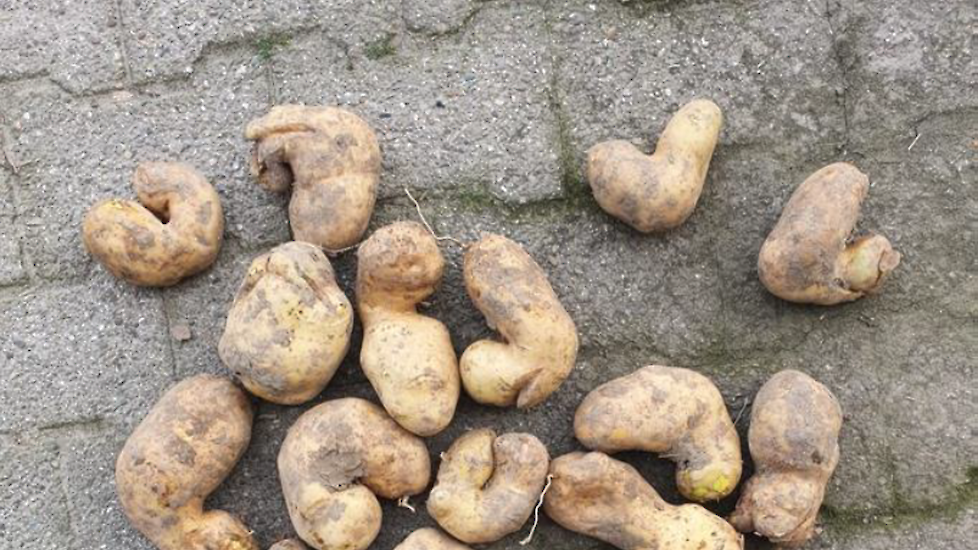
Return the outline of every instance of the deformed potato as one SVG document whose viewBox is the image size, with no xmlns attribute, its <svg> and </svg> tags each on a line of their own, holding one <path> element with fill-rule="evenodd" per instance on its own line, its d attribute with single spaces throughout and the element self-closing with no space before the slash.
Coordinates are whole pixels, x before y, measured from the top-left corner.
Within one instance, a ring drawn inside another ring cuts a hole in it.
<svg viewBox="0 0 978 550">
<path fill-rule="evenodd" d="M 452 419 L 460 392 L 458 363 L 448 330 L 442 323 L 417 312 L 417 305 L 434 293 L 442 278 L 445 264 L 436 241 L 419 223 L 400 222 L 379 229 L 358 248 L 357 301 L 364 332 L 360 358 L 362 367 L 388 413 L 403 427 L 417 435 L 430 436 L 442 431 Z"/>
<path fill-rule="evenodd" d="M 538 405 L 557 389 L 573 368 L 578 348 L 578 338 L 575 325 L 555 294 L 544 272 L 519 244 L 501 236 L 489 234 L 468 248 L 464 256 L 464 276 L 467 292 L 490 326 L 501 334 L 503 342 L 484 340 L 475 342 L 466 349 L 460 361 L 461 382 L 471 397 L 480 403 L 501 406 L 516 405 L 521 408 Z"/>
<path fill-rule="evenodd" d="M 116 485 L 122 508 L 132 525 L 162 550 L 258 550 L 248 528 L 232 515 L 222 511 L 203 511 L 203 502 L 230 473 L 249 444 L 253 415 L 247 396 L 228 379 L 209 375 L 199 375 L 182 381 L 167 391 L 127 440 L 116 462 Z"/>
<path fill-rule="evenodd" d="M 537 438 L 529 434 L 511 433 L 498 436 L 492 429 L 481 429 L 468 432 L 455 441 L 445 454 L 438 472 L 437 481 L 428 498 L 427 510 L 440 526 L 457 539 L 470 544 L 493 542 L 520 529 L 532 513 L 546 480 L 549 458 L 547 450 Z"/>
<path fill-rule="evenodd" d="M 209 267 L 214 262 L 221 247 L 224 224 L 224 219 L 218 194 L 202 175 L 189 165 L 175 162 L 145 162 L 137 167 L 132 182 L 138 201 L 110 199 L 99 202 L 88 211 L 83 222 L 83 241 L 88 251 L 114 275 L 134 285 L 159 287 L 172 285 Z"/>
<path fill-rule="evenodd" d="M 430 460 L 423 441 L 401 428 L 379 407 L 362 399 L 344 398 L 322 403 L 303 414 L 289 430 L 278 456 L 278 470 L 290 518 L 297 533 L 303 541 L 318 550 L 365 550 L 376 537 L 381 526 L 382 514 L 377 497 L 396 499 L 418 494 L 424 490 L 430 478 Z"/>
<path fill-rule="evenodd" d="M 596 538 L 624 550 L 742 550 L 744 540 L 729 524 L 700 506 L 693 504 L 674 506 L 665 502 L 634 468 L 598 452 L 586 453 L 572 453 L 556 458 L 551 465 L 552 484 L 544 500 L 544 509 L 548 516 L 564 528 Z"/>
<path fill-rule="evenodd" d="M 403 540 L 394 550 L 470 550 L 468 547 L 445 535 L 436 529 L 432 528 L 422 528 L 414 532 Z"/>
<path fill-rule="evenodd" d="M 885 237 L 878 235 L 866 235 L 850 241 L 859 213 L 861 203 L 868 193 L 869 183 L 867 176 L 848 163 L 836 163 L 818 170 L 801 184 L 785 206 L 778 222 L 762 246 L 758 262 L 759 279 L 772 294 L 792 302 L 832 305 L 855 300 L 878 290 L 888 276 L 899 264 L 900 256 Z"/>
<path fill-rule="evenodd" d="M 353 323 L 353 310 L 348 300 L 336 283 L 330 262 L 320 249 L 308 243 L 290 242 L 279 246 L 253 261 L 231 307 L 224 332 L 219 343 L 219 354 L 223 362 L 252 394 L 279 404 L 297 404 L 307 401 L 320 393 L 335 373 L 347 351 Z"/>
<path fill-rule="evenodd" d="M 677 463 L 676 480 L 680 493 L 688 499 L 700 502 L 720 499 L 730 494 L 739 482 L 742 466 L 739 438 L 724 403 L 722 395 L 708 378 L 688 369 L 659 366 L 649 366 L 602 385 L 586 396 L 575 414 L 574 429 L 577 439 L 588 448 L 607 453 L 631 450 L 639 450 L 660 453 Z"/>
<path fill-rule="evenodd" d="M 782 546 L 801 546 L 813 536 L 816 518 L 829 480 L 839 460 L 838 437 L 843 419 L 840 405 L 827 388 L 800 371 L 786 370 L 776 374 L 762 386 L 754 401 L 748 438 L 750 452 L 755 465 L 755 474 L 747 481 L 730 522 L 741 532 L 754 532 Z"/>
<path fill-rule="evenodd" d="M 256 141 L 252 158 L 252 171 L 261 185 L 273 192 L 283 192 L 293 187 L 288 213 L 295 240 L 309 242 L 330 250 L 338 250 L 356 244 L 366 229 L 374 208 L 381 166 L 381 155 L 376 137 L 365 121 L 350 112 L 337 108 L 294 105 L 274 106 L 267 115 L 249 123 L 245 133 L 247 139 Z"/>
<path fill-rule="evenodd" d="M 718 140 L 723 118 L 720 108 L 709 100 L 694 100 L 683 107 L 674 115 L 664 130 L 652 155 L 646 155 L 628 141 L 614 140 L 596 144 L 588 151 L 587 176 L 597 202 L 608 213 L 644 233 L 663 231 L 680 226 L 692 214 L 702 191 L 713 152 Z"/>
</svg>

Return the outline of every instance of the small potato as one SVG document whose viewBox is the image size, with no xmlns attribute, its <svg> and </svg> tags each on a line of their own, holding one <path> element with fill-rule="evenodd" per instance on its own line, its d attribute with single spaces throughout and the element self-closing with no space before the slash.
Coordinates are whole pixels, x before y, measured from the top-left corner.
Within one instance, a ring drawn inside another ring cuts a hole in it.
<svg viewBox="0 0 978 550">
<path fill-rule="evenodd" d="M 753 405 L 748 441 L 756 472 L 746 483 L 730 522 L 741 532 L 754 532 L 781 546 L 801 546 L 813 537 L 816 518 L 829 480 L 839 460 L 838 437 L 843 419 L 840 405 L 827 388 L 801 372 L 786 369 L 774 375 L 759 391 Z"/>
<path fill-rule="evenodd" d="M 421 493 L 430 480 L 430 463 L 428 453 L 422 440 L 401 428 L 379 407 L 362 399 L 345 398 L 325 402 L 304 413 L 289 430 L 278 456 L 278 471 L 291 521 L 300 538 L 316 550 L 365 550 L 376 537 L 381 526 L 382 514 L 377 497 L 396 499 Z"/>
<path fill-rule="evenodd" d="M 464 256 L 464 276 L 467 292 L 490 326 L 499 331 L 504 342 L 485 340 L 475 342 L 466 349 L 460 361 L 460 369 L 463 386 L 472 398 L 484 404 L 525 408 L 539 404 L 558 388 L 574 366 L 578 348 L 578 338 L 574 322 L 564 309 L 540 266 L 516 243 L 502 236 L 489 234 L 468 248 Z"/>
<path fill-rule="evenodd" d="M 248 528 L 232 515 L 222 511 L 203 511 L 203 502 L 230 473 L 249 445 L 253 416 L 248 397 L 228 379 L 209 375 L 199 375 L 182 381 L 167 391 L 127 440 L 116 462 L 116 486 L 122 508 L 132 525 L 161 550 L 258 550 Z"/>
<path fill-rule="evenodd" d="M 659 366 L 648 366 L 628 375 L 611 381 L 599 387 L 586 396 L 576 412 L 574 423 L 575 435 L 587 448 L 607 453 L 631 450 L 639 450 L 660 453 L 677 463 L 676 480 L 680 493 L 688 499 L 699 502 L 718 500 L 730 494 L 739 482 L 742 470 L 740 441 L 720 393 L 708 378 L 688 369 Z"/>
<path fill-rule="evenodd" d="M 381 155 L 376 136 L 364 120 L 349 112 L 338 108 L 283 105 L 274 107 L 267 115 L 248 124 L 245 134 L 247 139 L 256 141 L 252 159 L 252 172 L 262 186 L 273 192 L 284 192 L 293 187 L 289 210 L 290 221 L 295 240 L 308 242 L 330 250 L 337 250 L 357 244 L 366 229 L 374 208 L 381 167 Z"/>
<path fill-rule="evenodd" d="M 772 294 L 792 302 L 832 305 L 855 300 L 878 290 L 888 276 L 900 263 L 900 255 L 882 235 L 869 235 L 849 240 L 857 221 L 861 204 L 869 189 L 868 177 L 848 163 L 835 163 L 815 172 L 799 186 L 784 208 L 780 219 L 761 248 L 758 263 L 758 270 L 761 281 Z"/>
<path fill-rule="evenodd" d="M 596 538 L 624 550 L 660 549 L 665 550 L 743 550 L 743 539 L 729 524 L 700 506 L 693 504 L 674 506 L 665 502 L 634 468 L 598 452 L 586 453 L 571 453 L 555 459 L 551 465 L 552 484 L 544 500 L 544 509 L 548 516 L 564 528 Z"/>
<path fill-rule="evenodd" d="M 114 275 L 134 285 L 158 287 L 170 286 L 211 266 L 218 255 L 222 242 L 224 219 L 218 194 L 199 172 L 187 164 L 171 162 L 145 162 L 137 167 L 132 182 L 138 201 L 111 199 L 99 202 L 88 211 L 83 222 L 82 235 L 86 249 Z"/>
<path fill-rule="evenodd" d="M 444 455 L 435 486 L 431 491 L 427 503 L 427 511 L 445 531 L 463 542 L 472 544 L 493 542 L 520 529 L 532 513 L 546 480 L 550 454 L 535 436 L 519 433 L 512 433 L 499 436 L 491 429 L 472 430 L 458 438 Z"/>
<path fill-rule="evenodd" d="M 692 213 L 702 192 L 712 155 L 719 138 L 723 117 L 720 108 L 709 100 L 694 100 L 683 107 L 672 117 L 659 140 L 654 154 L 646 155 L 628 141 L 614 140 L 596 144 L 588 151 L 587 176 L 596 200 L 606 212 L 644 233 L 665 231 L 680 226 Z"/>
<path fill-rule="evenodd" d="M 468 547 L 443 534 L 437 530 L 432 528 L 422 528 L 414 532 L 402 541 L 394 550 L 470 550 Z"/>
<path fill-rule="evenodd" d="M 319 394 L 333 376 L 347 352 L 353 324 L 353 310 L 348 300 L 336 283 L 330 262 L 320 249 L 308 243 L 292 242 L 278 246 L 252 263 L 231 307 L 224 332 L 219 343 L 219 354 L 226 367 L 255 395 L 272 402 L 289 405 L 305 402 Z"/>
<path fill-rule="evenodd" d="M 400 222 L 381 228 L 358 248 L 357 298 L 364 334 L 360 357 L 362 367 L 388 413 L 404 428 L 420 436 L 431 436 L 443 430 L 453 417 L 460 390 L 458 363 L 448 330 L 441 322 L 418 313 L 417 305 L 434 293 L 442 278 L 445 264 L 436 241 L 419 223 Z"/>
</svg>

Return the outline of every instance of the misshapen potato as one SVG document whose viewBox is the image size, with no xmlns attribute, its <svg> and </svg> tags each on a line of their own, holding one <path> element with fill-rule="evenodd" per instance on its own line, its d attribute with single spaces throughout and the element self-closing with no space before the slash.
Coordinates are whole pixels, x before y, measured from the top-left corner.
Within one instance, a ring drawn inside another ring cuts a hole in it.
<svg viewBox="0 0 978 550">
<path fill-rule="evenodd" d="M 614 140 L 597 144 L 588 151 L 587 174 L 595 199 L 605 211 L 643 233 L 668 230 L 679 226 L 692 214 L 702 191 L 713 152 L 718 140 L 723 118 L 719 107 L 709 100 L 694 100 L 683 107 L 674 115 L 664 130 L 652 155 L 646 155 L 628 141 Z"/>
<path fill-rule="evenodd" d="M 754 401 L 748 437 L 750 452 L 755 464 L 755 474 L 747 481 L 730 522 L 741 532 L 754 532 L 782 546 L 801 546 L 813 536 L 816 518 L 829 480 L 839 460 L 838 437 L 843 419 L 840 405 L 827 388 L 801 372 L 786 370 L 778 373 L 762 386 Z"/>
<path fill-rule="evenodd" d="M 283 105 L 274 107 L 267 115 L 248 124 L 245 134 L 247 139 L 256 141 L 252 161 L 252 171 L 261 185 L 273 192 L 283 192 L 293 187 L 289 210 L 290 220 L 295 240 L 309 242 L 330 250 L 337 250 L 357 244 L 366 229 L 374 208 L 381 166 L 381 156 L 378 142 L 371 128 L 358 116 L 338 108 Z"/>
<path fill-rule="evenodd" d="M 424 490 L 430 478 L 430 463 L 428 453 L 422 441 L 399 426 L 379 407 L 361 399 L 345 398 L 326 402 L 305 412 L 290 429 L 278 455 L 278 470 L 291 521 L 300 539 L 317 550 L 365 550 L 376 537 L 381 526 L 382 514 L 377 497 L 395 499 L 418 494 Z"/>
<path fill-rule="evenodd" d="M 598 452 L 586 453 L 571 453 L 555 459 L 551 465 L 552 484 L 544 500 L 544 509 L 548 516 L 564 528 L 596 538 L 624 550 L 666 549 L 671 550 L 742 550 L 744 540 L 729 524 L 700 506 L 693 504 L 673 506 L 665 502 L 634 468 Z"/>
<path fill-rule="evenodd" d="M 394 550 L 470 550 L 468 547 L 447 536 L 435 529 L 431 528 L 422 528 L 414 532 L 403 540 Z"/>
<path fill-rule="evenodd" d="M 336 283 L 330 262 L 318 248 L 308 243 L 292 242 L 278 246 L 252 263 L 231 307 L 224 332 L 219 343 L 219 355 L 224 363 L 242 382 L 249 391 L 262 398 L 279 404 L 297 404 L 307 401 L 320 393 L 333 376 L 347 352 L 353 323 L 353 310 L 348 300 Z"/>
<path fill-rule="evenodd" d="M 427 510 L 440 526 L 457 539 L 470 544 L 493 542 L 520 529 L 532 513 L 546 480 L 549 458 L 547 450 L 537 438 L 529 434 L 513 433 L 497 436 L 492 429 L 481 429 L 468 432 L 455 441 L 443 457 L 436 484 L 430 493 L 427 503 Z"/>
<path fill-rule="evenodd" d="M 516 243 L 502 236 L 489 234 L 468 248 L 464 256 L 464 276 L 467 292 L 490 326 L 498 330 L 504 341 L 480 340 L 466 348 L 460 361 L 460 369 L 463 385 L 471 397 L 480 403 L 501 406 L 516 405 L 521 408 L 538 405 L 557 389 L 573 368 L 578 348 L 578 338 L 574 322 L 564 309 L 540 266 Z"/>
<path fill-rule="evenodd" d="M 418 435 L 431 436 L 443 430 L 452 419 L 460 392 L 458 363 L 448 330 L 441 322 L 418 313 L 417 305 L 434 293 L 442 278 L 444 262 L 436 241 L 419 223 L 401 222 L 381 228 L 358 248 L 357 297 L 358 307 L 364 328 L 361 362 L 364 371 L 388 412 L 401 426 Z"/>
<path fill-rule="evenodd" d="M 127 440 L 116 462 L 116 485 L 122 508 L 132 525 L 162 550 L 258 550 L 248 528 L 232 515 L 222 511 L 203 511 L 203 502 L 230 473 L 249 444 L 253 417 L 248 397 L 228 379 L 206 374 L 183 380 L 166 392 Z"/>
<path fill-rule="evenodd" d="M 815 172 L 798 187 L 784 208 L 778 222 L 762 246 L 758 262 L 760 280 L 772 294 L 792 302 L 832 305 L 855 300 L 878 290 L 891 272 L 899 265 L 900 255 L 882 235 L 868 235 L 849 241 L 858 218 L 861 204 L 869 190 L 868 177 L 848 163 L 835 163 Z"/>
<path fill-rule="evenodd" d="M 224 219 L 218 194 L 202 175 L 189 165 L 172 162 L 146 162 L 137 167 L 132 182 L 138 201 L 111 199 L 99 202 L 88 211 L 83 222 L 83 241 L 88 251 L 114 275 L 134 285 L 159 287 L 172 285 L 209 267 L 214 262 L 221 247 L 224 224 Z"/>
<path fill-rule="evenodd" d="M 649 366 L 598 387 L 583 400 L 575 415 L 574 429 L 577 439 L 588 448 L 607 453 L 631 450 L 639 450 L 660 453 L 677 463 L 676 480 L 680 493 L 688 499 L 700 502 L 720 499 L 731 493 L 739 481 L 742 470 L 740 441 L 720 393 L 708 378 L 688 369 L 659 366 Z"/>
</svg>

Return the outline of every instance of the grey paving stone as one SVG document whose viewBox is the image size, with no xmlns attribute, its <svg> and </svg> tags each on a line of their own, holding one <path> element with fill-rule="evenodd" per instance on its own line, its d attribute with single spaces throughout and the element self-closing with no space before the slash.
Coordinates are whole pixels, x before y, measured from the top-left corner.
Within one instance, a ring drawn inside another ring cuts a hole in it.
<svg viewBox="0 0 978 550">
<path fill-rule="evenodd" d="M 279 0 L 265 4 L 264 16 L 268 22 L 268 30 L 287 38 L 303 31 L 315 29 L 328 35 L 334 42 L 353 52 L 361 53 L 364 48 L 373 43 L 386 37 L 404 32 L 404 24 L 400 0 Z"/>
<path fill-rule="evenodd" d="M 115 4 L 112 0 L 78 0 L 71 2 L 35 0 L 1 0 L 0 5 L 0 81 L 40 75 L 45 75 L 72 92 L 88 92 L 118 87 L 125 83 L 124 54 L 119 44 L 120 30 Z"/>
<path fill-rule="evenodd" d="M 874 528 L 866 532 L 853 532 L 837 535 L 827 532 L 823 539 L 808 545 L 813 549 L 854 550 L 888 550 L 894 548 L 913 550 L 969 550 L 973 545 L 973 537 L 978 525 L 978 512 L 972 507 L 949 518 L 941 517 L 945 514 L 938 513 L 936 519 L 895 517 L 891 518 L 884 518 L 889 525 Z"/>
<path fill-rule="evenodd" d="M 58 463 L 59 459 L 57 446 L 52 442 L 19 441 L 7 436 L 0 436 L 0 545 L 4 548 L 27 548 L 40 550 L 72 548 L 73 542 L 69 512 L 60 480 Z"/>
<path fill-rule="evenodd" d="M 443 34 L 451 32 L 457 32 L 480 7 L 480 3 L 475 0 L 444 0 L 437 2 L 433 2 L 422 0 L 402 0 L 402 12 L 405 23 L 409 31 L 433 34 Z"/>
</svg>

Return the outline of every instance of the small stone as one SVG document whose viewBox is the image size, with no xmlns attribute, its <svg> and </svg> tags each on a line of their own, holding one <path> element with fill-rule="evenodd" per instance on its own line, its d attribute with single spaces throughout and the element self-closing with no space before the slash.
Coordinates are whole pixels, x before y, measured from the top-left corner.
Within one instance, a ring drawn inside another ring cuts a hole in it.
<svg viewBox="0 0 978 550">
<path fill-rule="evenodd" d="M 190 340 L 192 338 L 192 334 L 190 328 L 187 324 L 183 323 L 179 323 L 172 326 L 170 332 L 172 338 L 176 340 L 181 342 Z"/>
</svg>

